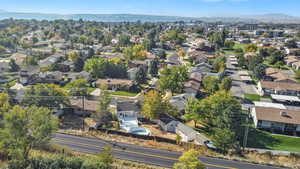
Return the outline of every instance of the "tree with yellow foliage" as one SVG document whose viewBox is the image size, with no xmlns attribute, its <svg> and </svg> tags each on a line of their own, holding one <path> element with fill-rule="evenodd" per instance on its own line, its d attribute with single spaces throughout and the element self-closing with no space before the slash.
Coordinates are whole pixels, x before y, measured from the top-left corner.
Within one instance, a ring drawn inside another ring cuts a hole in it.
<svg viewBox="0 0 300 169">
<path fill-rule="evenodd" d="M 172 168 L 177 169 L 206 169 L 205 165 L 199 160 L 199 153 L 193 149 L 190 150 L 184 153 L 183 154 L 179 159 L 179 162 L 175 163 L 174 167 Z"/>
</svg>

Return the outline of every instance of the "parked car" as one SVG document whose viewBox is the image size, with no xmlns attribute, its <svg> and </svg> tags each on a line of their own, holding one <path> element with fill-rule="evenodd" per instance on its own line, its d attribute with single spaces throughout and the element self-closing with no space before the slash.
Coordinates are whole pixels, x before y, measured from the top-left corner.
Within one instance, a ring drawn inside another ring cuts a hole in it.
<svg viewBox="0 0 300 169">
<path fill-rule="evenodd" d="M 213 142 L 208 140 L 204 142 L 205 146 L 210 149 L 216 150 L 217 149 Z"/>
<path fill-rule="evenodd" d="M 129 133 L 135 134 L 139 135 L 150 136 L 151 134 L 150 130 L 149 130 L 145 128 L 138 127 L 134 127 L 130 129 Z"/>
</svg>

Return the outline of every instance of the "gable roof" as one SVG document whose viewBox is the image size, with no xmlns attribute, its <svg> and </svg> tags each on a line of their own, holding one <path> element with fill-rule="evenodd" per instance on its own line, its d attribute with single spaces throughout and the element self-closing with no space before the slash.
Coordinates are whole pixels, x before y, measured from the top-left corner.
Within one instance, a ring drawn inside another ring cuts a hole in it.
<svg viewBox="0 0 300 169">
<path fill-rule="evenodd" d="M 282 91 L 290 90 L 291 91 L 300 91 L 300 84 L 296 83 L 280 82 L 276 82 L 264 81 L 259 82 L 261 83 L 261 87 L 263 88 L 267 88 Z"/>
<path fill-rule="evenodd" d="M 300 111 L 298 110 L 293 110 L 281 109 L 265 107 L 254 107 L 255 111 L 257 120 L 269 121 L 282 123 L 293 124 L 300 124 Z M 286 113 L 286 115 L 282 115 L 282 111 Z"/>
<path fill-rule="evenodd" d="M 98 109 L 98 101 L 86 100 L 85 98 L 84 103 L 84 109 L 85 111 L 89 111 L 96 112 Z M 81 109 L 83 108 L 83 104 L 82 99 L 70 99 L 70 104 L 75 107 Z"/>
<path fill-rule="evenodd" d="M 173 121 L 178 121 L 172 117 L 168 115 L 163 113 L 164 114 L 160 114 L 159 116 L 159 120 L 165 124 L 166 125 Z"/>
<path fill-rule="evenodd" d="M 284 81 L 288 80 L 289 81 L 296 82 L 296 79 L 291 75 L 279 69 L 273 68 L 267 68 L 266 71 L 266 76 L 268 76 L 276 80 L 273 81 Z"/>
<path fill-rule="evenodd" d="M 124 101 L 122 102 L 117 102 L 117 111 L 131 111 L 138 112 L 140 111 L 140 107 L 139 106 L 135 101 Z"/>
<path fill-rule="evenodd" d="M 122 85 L 126 86 L 124 85 L 130 86 L 134 84 L 134 81 L 133 80 L 123 79 L 98 79 L 96 82 L 97 85 L 101 84 L 116 85 Z"/>
<path fill-rule="evenodd" d="M 194 137 L 197 135 L 197 132 L 192 128 L 182 123 L 178 123 L 177 126 L 177 128 L 175 128 L 187 136 Z"/>
</svg>

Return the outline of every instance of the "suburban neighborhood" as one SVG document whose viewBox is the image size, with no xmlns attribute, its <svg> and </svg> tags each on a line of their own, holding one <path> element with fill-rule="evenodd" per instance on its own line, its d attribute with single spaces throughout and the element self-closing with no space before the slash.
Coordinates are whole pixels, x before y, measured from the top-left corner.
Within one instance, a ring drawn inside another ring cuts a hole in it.
<svg viewBox="0 0 300 169">
<path fill-rule="evenodd" d="M 300 168 L 300 24 L 263 22 L 206 22 L 202 20 L 158 22 L 137 21 L 133 22 L 101 22 L 84 19 L 57 19 L 51 20 L 9 18 L 0 20 L 0 164 L 8 169 L 27 168 L 34 169 L 53 164 L 65 168 L 104 169 L 117 168 L 166 168 L 187 169 L 218 168 Z M 188 166 L 188 160 L 194 160 L 195 166 Z M 79 161 L 76 168 L 75 161 Z"/>
</svg>

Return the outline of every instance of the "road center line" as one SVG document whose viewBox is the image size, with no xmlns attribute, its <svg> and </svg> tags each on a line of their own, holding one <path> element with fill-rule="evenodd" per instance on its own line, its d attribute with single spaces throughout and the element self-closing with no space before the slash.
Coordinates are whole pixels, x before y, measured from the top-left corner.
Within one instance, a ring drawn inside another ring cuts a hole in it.
<svg viewBox="0 0 300 169">
<path fill-rule="evenodd" d="M 169 157 L 161 156 L 157 155 L 149 154 L 138 152 L 126 150 L 120 149 L 112 148 L 113 151 L 124 152 L 134 154 L 141 155 L 145 156 L 158 158 L 165 159 L 169 160 L 178 161 L 178 159 Z M 63 143 L 69 143 L 77 145 L 87 146 L 89 147 L 94 146 L 92 147 L 98 148 L 102 150 L 103 150 L 103 147 L 95 145 L 87 144 L 78 142 L 70 141 L 65 139 L 55 138 L 54 141 L 57 141 Z M 228 169 L 235 169 L 237 168 L 228 167 L 219 165 L 211 164 L 204 163 L 204 165 L 209 166 L 221 168 Z M 55 143 L 58 144 L 60 143 Z"/>
</svg>

